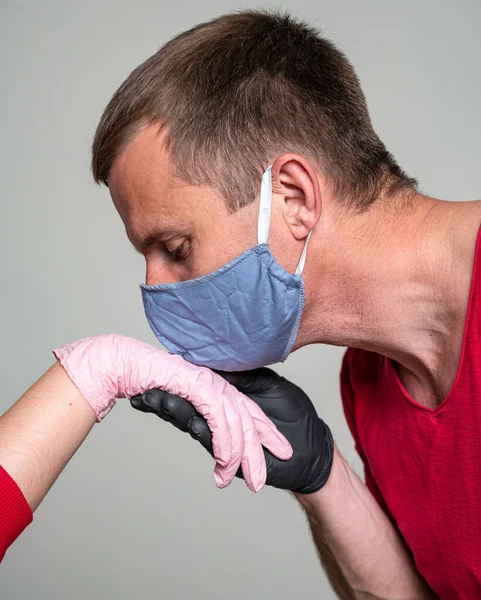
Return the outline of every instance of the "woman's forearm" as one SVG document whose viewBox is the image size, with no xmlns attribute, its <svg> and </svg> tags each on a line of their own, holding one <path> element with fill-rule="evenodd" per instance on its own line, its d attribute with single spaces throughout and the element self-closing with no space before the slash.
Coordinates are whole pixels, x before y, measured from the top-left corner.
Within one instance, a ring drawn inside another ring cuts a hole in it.
<svg viewBox="0 0 481 600">
<path fill-rule="evenodd" d="M 399 534 L 367 488 L 354 473 L 336 449 L 333 467 L 329 481 L 319 492 L 311 495 L 296 495 L 308 516 L 313 536 L 323 565 L 336 592 L 342 599 L 429 599 L 436 598 L 416 570 L 412 557 Z"/>
<path fill-rule="evenodd" d="M 58 476 L 89 433 L 96 420 L 95 413 L 77 389 L 59 363 L 55 363 L 0 419 L 0 463 L 20 488 L 32 510 L 36 509 Z"/>
</svg>

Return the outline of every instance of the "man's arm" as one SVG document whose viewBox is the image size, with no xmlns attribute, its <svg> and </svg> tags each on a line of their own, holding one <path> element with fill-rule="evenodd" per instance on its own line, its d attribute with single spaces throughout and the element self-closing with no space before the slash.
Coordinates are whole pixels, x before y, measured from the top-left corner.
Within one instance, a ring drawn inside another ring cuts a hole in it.
<svg viewBox="0 0 481 600">
<path fill-rule="evenodd" d="M 260 406 L 292 445 L 294 452 L 290 461 L 279 461 L 266 450 L 267 484 L 286 490 L 295 491 L 309 518 L 315 541 L 325 568 L 335 590 L 344 599 L 393 599 L 414 600 L 435 598 L 416 570 L 411 556 L 398 533 L 367 487 L 359 480 L 336 449 L 332 460 L 332 438 L 327 427 L 319 418 L 311 401 L 301 389 L 269 369 L 260 369 L 249 372 L 223 374 L 228 380 Z M 211 435 L 206 421 L 183 398 L 157 390 L 151 390 L 131 399 L 133 408 L 157 415 L 198 440 L 208 451 L 212 451 Z"/>
<path fill-rule="evenodd" d="M 89 433 L 96 420 L 95 413 L 77 389 L 59 363 L 55 363 L 0 419 L 0 464 L 16 483 L 34 512 L 63 469 Z"/>
<path fill-rule="evenodd" d="M 336 449 L 330 478 L 321 490 L 309 495 L 296 494 L 308 517 L 314 540 L 322 563 L 332 586 L 342 600 L 406 599 L 432 599 L 437 597 L 428 587 L 415 568 L 412 557 L 395 528 L 368 489 L 360 480 Z"/>
</svg>

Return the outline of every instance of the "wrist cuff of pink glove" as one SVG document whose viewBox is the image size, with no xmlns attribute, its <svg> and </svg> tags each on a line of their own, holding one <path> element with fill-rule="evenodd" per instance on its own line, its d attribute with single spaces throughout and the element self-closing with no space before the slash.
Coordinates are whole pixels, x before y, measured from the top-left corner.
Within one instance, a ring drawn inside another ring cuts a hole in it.
<svg viewBox="0 0 481 600">
<path fill-rule="evenodd" d="M 91 406 L 95 413 L 97 422 L 100 422 L 110 411 L 116 405 L 116 399 L 108 397 L 106 393 L 104 396 L 97 394 L 92 394 L 79 383 L 76 378 L 70 367 L 68 359 L 70 355 L 71 347 L 70 343 L 52 351 L 57 360 L 58 360 L 69 377 L 79 391 L 90 406 Z"/>
</svg>

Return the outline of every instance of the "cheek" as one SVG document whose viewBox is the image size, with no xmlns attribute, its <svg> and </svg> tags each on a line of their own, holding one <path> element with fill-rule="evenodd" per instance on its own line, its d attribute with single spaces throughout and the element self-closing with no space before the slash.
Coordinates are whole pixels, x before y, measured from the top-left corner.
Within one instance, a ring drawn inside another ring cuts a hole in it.
<svg viewBox="0 0 481 600">
<path fill-rule="evenodd" d="M 256 244 L 256 240 L 251 240 L 239 235 L 233 236 L 229 234 L 225 235 L 221 232 L 216 234 L 213 232 L 209 238 L 198 243 L 197 247 L 192 250 L 193 262 L 192 260 L 193 277 L 198 277 L 212 272 L 222 267 Z"/>
<path fill-rule="evenodd" d="M 154 285 L 177 282 L 182 280 L 184 278 L 178 272 L 178 270 L 174 264 L 168 264 L 166 261 L 159 258 L 154 255 L 146 256 L 146 270 L 145 281 L 147 285 Z"/>
<path fill-rule="evenodd" d="M 218 238 L 213 238 L 211 241 L 200 244 L 200 242 L 193 252 L 192 265 L 192 277 L 199 277 L 215 271 L 223 266 L 231 260 L 230 253 L 226 251 L 225 245 L 224 241 Z"/>
</svg>

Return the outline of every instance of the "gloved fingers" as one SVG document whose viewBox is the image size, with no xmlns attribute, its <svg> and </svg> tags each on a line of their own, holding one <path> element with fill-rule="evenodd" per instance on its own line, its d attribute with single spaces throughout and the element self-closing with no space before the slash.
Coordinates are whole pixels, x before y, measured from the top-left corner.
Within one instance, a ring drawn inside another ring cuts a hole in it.
<svg viewBox="0 0 481 600">
<path fill-rule="evenodd" d="M 178 430 L 185 432 L 189 431 L 188 426 L 189 420 L 199 414 L 193 406 L 185 399 L 177 395 L 166 392 L 163 393 L 160 413 L 157 413 L 159 417 L 175 426 Z"/>
<path fill-rule="evenodd" d="M 197 410 L 206 420 L 212 435 L 212 449 L 216 462 L 220 468 L 232 468 L 233 463 L 238 462 L 236 457 L 239 452 L 237 441 L 239 437 L 240 419 L 235 422 L 229 422 L 225 412 L 224 404 L 222 400 L 215 406 L 208 406 L 202 403 L 196 406 Z M 233 432 L 237 429 L 236 433 Z"/>
<path fill-rule="evenodd" d="M 212 440 L 212 434 L 205 419 L 200 415 L 194 416 L 188 421 L 187 427 L 190 434 L 192 438 L 200 442 L 203 447 L 211 454 L 213 455 Z"/>
<path fill-rule="evenodd" d="M 229 427 L 229 430 L 219 427 L 212 427 L 208 416 L 204 415 L 212 432 L 212 438 L 214 454 L 217 463 L 214 471 L 214 475 L 216 483 L 219 488 L 227 487 L 233 480 L 240 465 L 245 452 L 244 443 L 244 424 L 241 417 L 242 400 L 239 400 L 233 393 L 226 393 L 223 398 L 223 401 L 213 404 L 218 419 L 219 414 L 223 413 L 224 418 Z M 216 448 L 216 443 L 220 448 L 225 442 L 226 435 L 229 437 L 231 452 L 230 460 L 225 464 L 221 464 L 217 459 Z"/>
<path fill-rule="evenodd" d="M 266 482 L 267 471 L 263 448 L 253 420 L 246 407 L 244 407 L 241 414 L 243 420 L 244 442 L 244 453 L 241 463 L 242 471 L 244 479 L 247 485 L 252 491 L 256 492 L 260 491 Z"/>
<path fill-rule="evenodd" d="M 200 413 L 195 409 L 193 405 L 184 398 L 177 395 L 165 392 L 162 401 L 162 411 L 168 415 L 177 422 L 182 424 L 187 429 L 188 422 L 194 417 L 200 416 Z"/>
<path fill-rule="evenodd" d="M 146 391 L 142 394 L 134 397 L 130 400 L 132 406 L 144 412 L 156 413 L 158 416 L 162 416 L 162 403 L 165 392 L 159 389 L 151 389 Z"/>
<path fill-rule="evenodd" d="M 200 442 L 203 447 L 210 453 L 213 454 L 212 443 L 212 434 L 205 419 L 188 401 L 181 397 L 164 391 L 159 389 L 155 389 L 147 391 L 140 395 L 132 397 L 130 400 L 132 407 L 143 412 L 152 413 L 171 423 L 177 428 L 190 434 L 192 438 Z"/>
<path fill-rule="evenodd" d="M 162 357 L 162 368 L 157 375 L 155 365 L 158 353 L 153 352 L 150 360 L 140 362 L 138 379 L 149 383 L 148 387 L 159 387 L 187 399 L 206 420 L 212 433 L 212 448 L 216 462 L 215 475 L 217 486 L 224 487 L 230 483 L 235 476 L 245 454 L 243 425 L 240 414 L 240 408 L 247 398 L 224 379 L 209 369 L 192 365 L 176 356 Z M 282 438 L 272 422 L 256 406 L 258 417 L 256 424 L 248 424 L 248 429 L 255 430 L 258 423 L 270 447 L 276 448 L 275 438 L 279 437 L 278 445 L 282 446 Z M 255 464 L 261 454 L 257 448 L 253 460 Z M 168 363 L 171 368 L 168 378 L 164 372 Z M 251 443 L 248 451 L 254 452 Z"/>
<path fill-rule="evenodd" d="M 252 418 L 261 443 L 267 449 L 275 456 L 281 460 L 288 460 L 292 457 L 293 451 L 291 444 L 288 441 L 279 431 L 275 425 L 269 420 L 261 409 L 253 400 L 246 398 L 245 401 L 246 406 Z"/>
<path fill-rule="evenodd" d="M 192 438 L 196 440 L 213 456 L 212 443 L 212 434 L 205 419 L 199 415 L 193 417 L 188 423 L 188 430 Z M 241 462 L 241 466 L 236 473 L 236 477 L 247 479 L 246 474 L 249 474 L 249 483 L 255 479 L 260 482 L 266 479 L 271 463 L 276 460 L 269 452 L 264 452 L 265 462 L 258 458 L 258 462 L 262 465 L 260 473 L 257 469 L 256 477 L 251 475 L 252 470 L 251 465 L 251 461 L 248 462 L 244 460 Z M 244 442 L 247 453 L 249 453 L 249 442 Z M 262 474 L 265 467 L 266 475 Z"/>
<path fill-rule="evenodd" d="M 146 412 L 143 401 L 142 395 L 137 395 L 130 398 L 130 403 L 133 408 L 140 411 L 145 412 Z"/>
<path fill-rule="evenodd" d="M 140 395 L 132 397 L 130 401 L 132 407 L 145 413 L 153 413 L 163 420 L 170 423 L 183 432 L 188 432 L 188 423 L 191 418 L 195 416 L 200 416 L 193 406 L 186 400 L 178 396 L 159 389 L 151 389 Z"/>
<path fill-rule="evenodd" d="M 243 437 L 243 452 L 238 457 L 242 469 L 242 473 L 247 485 L 252 491 L 257 492 L 265 485 L 266 479 L 266 467 L 263 449 L 260 438 L 256 429 L 256 425 L 246 405 L 243 403 L 240 404 L 240 412 L 241 426 L 240 431 Z M 227 486 L 237 474 L 239 465 L 232 463 L 232 466 L 224 467 L 215 466 L 215 477 L 218 486 L 222 488 Z M 226 409 L 228 410 L 230 403 L 226 403 Z"/>
</svg>

